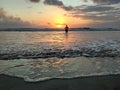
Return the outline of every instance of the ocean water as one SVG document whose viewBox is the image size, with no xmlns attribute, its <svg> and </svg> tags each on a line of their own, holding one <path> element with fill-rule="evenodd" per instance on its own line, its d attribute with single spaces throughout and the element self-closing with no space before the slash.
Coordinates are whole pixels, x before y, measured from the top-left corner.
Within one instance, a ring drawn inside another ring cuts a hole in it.
<svg viewBox="0 0 120 90">
<path fill-rule="evenodd" d="M 0 32 L 0 74 L 4 74 L 14 76 L 21 77 L 25 79 L 23 80 L 34 82 L 48 79 L 57 78 L 69 78 L 98 75 L 119 74 L 120 74 L 120 31 L 70 31 L 68 34 L 63 31 L 24 31 L 18 32 L 14 31 L 10 32 L 6 31 L 7 32 L 2 31 L 4 32 Z"/>
</svg>

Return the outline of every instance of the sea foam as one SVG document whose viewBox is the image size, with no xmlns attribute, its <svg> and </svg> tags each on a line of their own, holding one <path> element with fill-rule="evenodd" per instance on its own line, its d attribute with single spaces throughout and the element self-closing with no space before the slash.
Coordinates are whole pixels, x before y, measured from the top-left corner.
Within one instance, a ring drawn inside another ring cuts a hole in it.
<svg viewBox="0 0 120 90">
<path fill-rule="evenodd" d="M 22 59 L 16 60 L 18 59 L 12 60 L 0 60 L 0 74 L 2 74 L 19 77 L 24 78 L 24 80 L 30 82 L 34 82 L 46 80 L 56 78 L 73 78 L 77 77 L 92 76 L 97 75 L 95 76 L 103 75 L 120 74 L 120 58 L 118 57 L 113 58 L 109 57 L 103 57 L 105 58 L 99 57 L 90 58 L 86 57 L 78 57 L 74 58 L 66 58 L 62 59 L 58 58 L 54 58 L 38 59 Z"/>
<path fill-rule="evenodd" d="M 61 57 L 82 57 L 80 56 L 89 57 L 120 57 L 120 41 L 118 40 L 93 40 L 95 41 L 78 42 L 61 43 L 45 43 L 29 44 L 20 44 L 22 45 L 16 44 L 0 45 L 0 59 L 8 59 L 6 60 L 15 59 L 27 59 L 42 58 Z"/>
</svg>

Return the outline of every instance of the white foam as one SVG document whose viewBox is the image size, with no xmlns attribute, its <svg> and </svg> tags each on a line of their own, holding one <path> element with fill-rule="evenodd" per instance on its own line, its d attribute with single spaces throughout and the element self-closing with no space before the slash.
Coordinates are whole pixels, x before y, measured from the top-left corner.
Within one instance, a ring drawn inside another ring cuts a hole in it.
<svg viewBox="0 0 120 90">
<path fill-rule="evenodd" d="M 39 43 L 35 45 L 29 44 L 25 45 L 27 44 L 19 45 L 14 44 L 6 45 L 0 45 L 0 53 L 1 55 L 5 55 L 5 58 L 9 58 L 10 55 L 13 58 L 21 58 L 28 57 L 26 56 L 27 54 L 29 58 L 30 57 L 44 57 L 46 54 L 46 57 L 54 57 L 52 56 L 56 57 L 60 56 L 56 53 L 58 52 L 63 54 L 62 55 L 68 56 L 72 56 L 75 55 L 70 53 L 73 52 L 79 51 L 83 53 L 84 54 L 79 55 L 79 53 L 75 53 L 76 56 L 90 56 L 92 57 L 102 55 L 100 54 L 107 56 L 120 56 L 120 41 L 116 40 L 107 40 L 103 39 L 105 40 L 97 40 L 82 42 L 73 42 L 69 43 L 71 42 L 65 44 L 59 43 L 61 44 L 57 43 Z M 55 52 L 54 54 L 50 54 L 54 52 Z M 49 52 L 49 56 L 48 54 Z M 92 52 L 94 53 L 91 53 Z M 4 59 L 4 56 L 3 57 Z"/>
<path fill-rule="evenodd" d="M 25 81 L 31 82 L 35 82 L 49 79 L 56 78 L 69 78 L 85 76 L 102 75 L 116 74 L 120 74 L 120 59 L 119 57 L 113 58 L 108 57 L 102 58 L 98 57 L 90 58 L 80 57 L 76 57 L 78 58 L 67 58 L 61 59 L 57 58 L 39 59 L 32 59 L 26 60 L 28 59 L 23 59 L 17 60 L 17 59 L 12 61 L 10 60 L 6 61 L 4 60 L 0 60 L 0 74 L 4 74 L 19 77 L 24 78 Z"/>
</svg>

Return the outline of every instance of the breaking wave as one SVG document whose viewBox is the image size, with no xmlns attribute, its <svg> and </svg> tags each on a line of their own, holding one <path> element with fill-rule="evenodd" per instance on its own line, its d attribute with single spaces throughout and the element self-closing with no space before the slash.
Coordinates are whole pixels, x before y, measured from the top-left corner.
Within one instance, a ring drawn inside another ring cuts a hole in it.
<svg viewBox="0 0 120 90">
<path fill-rule="evenodd" d="M 0 59 L 10 59 L 8 60 L 13 59 L 28 59 L 41 58 L 45 58 L 56 57 L 60 58 L 69 57 L 82 57 L 80 56 L 89 57 L 120 57 L 120 41 L 118 40 L 97 40 L 95 41 L 78 42 L 70 42 L 66 44 L 62 43 L 39 43 L 35 45 L 36 44 L 20 44 L 22 45 L 15 44 L 11 44 L 5 45 L 1 44 L 0 47 Z"/>
</svg>

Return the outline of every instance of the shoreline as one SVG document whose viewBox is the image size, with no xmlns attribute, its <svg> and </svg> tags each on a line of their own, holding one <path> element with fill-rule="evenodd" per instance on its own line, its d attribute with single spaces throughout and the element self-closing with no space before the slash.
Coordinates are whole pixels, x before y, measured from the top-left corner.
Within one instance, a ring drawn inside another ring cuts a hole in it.
<svg viewBox="0 0 120 90">
<path fill-rule="evenodd" d="M 4 75 L 0 75 L 0 89 L 3 90 L 120 90 L 120 74 L 116 75 L 106 75 L 98 76 L 82 77 L 73 78 L 67 79 L 69 78 L 65 79 L 56 79 L 58 78 L 43 81 L 35 82 L 26 82 L 21 78 L 16 77 L 12 76 Z"/>
</svg>

